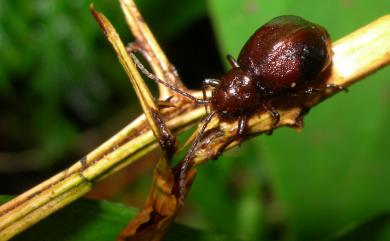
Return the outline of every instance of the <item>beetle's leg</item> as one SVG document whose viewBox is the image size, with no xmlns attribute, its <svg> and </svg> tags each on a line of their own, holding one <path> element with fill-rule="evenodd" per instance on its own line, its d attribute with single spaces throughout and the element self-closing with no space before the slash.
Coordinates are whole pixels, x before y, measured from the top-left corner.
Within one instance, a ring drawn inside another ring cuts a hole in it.
<svg viewBox="0 0 390 241">
<path fill-rule="evenodd" d="M 203 124 L 191 146 L 185 156 L 183 160 L 179 163 L 178 162 L 177 166 L 174 168 L 179 171 L 177 176 L 176 177 L 175 186 L 176 184 L 175 190 L 173 191 L 178 197 L 180 204 L 184 203 L 185 196 L 187 192 L 186 187 L 186 178 L 187 174 L 191 169 L 194 165 L 193 154 L 199 142 L 202 138 L 207 126 L 212 119 L 212 117 L 218 112 L 214 111 L 206 116 L 204 120 L 203 119 Z"/>
<path fill-rule="evenodd" d="M 133 53 L 140 52 L 143 54 L 142 48 L 140 46 L 137 42 L 133 42 L 129 43 L 126 47 L 126 51 L 129 53 Z"/>
<path fill-rule="evenodd" d="M 320 90 L 319 88 L 315 88 L 310 86 L 311 87 L 307 87 L 305 90 L 304 88 L 304 92 L 303 90 L 304 94 L 310 95 L 314 93 L 319 92 Z"/>
<path fill-rule="evenodd" d="M 157 104 L 159 108 L 159 109 L 163 109 L 167 108 L 176 107 L 170 100 L 174 97 L 172 96 L 170 96 L 164 100 L 157 100 Z"/>
<path fill-rule="evenodd" d="M 204 79 L 203 84 L 206 86 L 218 87 L 221 83 L 222 82 L 218 79 L 212 78 L 206 78 L 208 79 Z"/>
<path fill-rule="evenodd" d="M 270 102 L 266 102 L 268 103 L 264 103 L 263 106 L 271 115 L 274 121 L 273 120 L 272 126 L 274 127 L 279 123 L 280 119 L 280 115 L 279 113 L 275 108 Z"/>
<path fill-rule="evenodd" d="M 129 54 L 138 68 L 140 69 L 143 74 L 144 74 L 149 78 L 165 86 L 175 92 L 194 101 L 198 104 L 204 104 L 209 102 L 206 100 L 199 99 L 192 95 L 186 92 L 171 84 L 160 79 L 156 76 L 148 71 L 133 53 L 129 53 Z"/>
<path fill-rule="evenodd" d="M 233 68 L 238 68 L 240 67 L 238 63 L 234 58 L 235 57 L 232 57 L 229 53 L 227 56 L 227 59 L 230 64 Z"/>
<path fill-rule="evenodd" d="M 345 87 L 341 85 L 331 84 L 327 83 L 326 86 L 326 88 L 336 89 L 341 91 L 345 91 L 346 93 L 348 92 L 348 88 Z"/>
<path fill-rule="evenodd" d="M 263 107 L 270 113 L 273 119 L 273 122 L 271 128 L 267 134 L 268 135 L 272 135 L 273 131 L 273 130 L 279 122 L 280 120 L 280 115 L 279 113 L 274 107 L 271 103 L 272 102 L 265 102 L 267 103 L 263 103 Z"/>
<path fill-rule="evenodd" d="M 239 137 L 243 136 L 246 130 L 247 124 L 247 115 L 243 114 L 239 117 L 237 132 L 237 136 Z"/>
<path fill-rule="evenodd" d="M 238 145 L 240 146 L 242 141 L 243 141 L 243 138 L 246 131 L 247 123 L 247 115 L 245 114 L 243 114 L 239 116 L 238 124 L 237 129 L 236 135 L 234 139 L 238 141 Z M 231 143 L 229 142 L 228 142 L 229 144 Z M 226 144 L 225 148 L 227 146 Z"/>
<path fill-rule="evenodd" d="M 313 94 L 314 93 L 321 92 L 319 91 L 326 89 L 324 88 L 336 89 L 342 91 L 348 92 L 348 89 L 345 87 L 340 85 L 332 84 L 326 84 L 325 86 L 321 88 L 317 88 L 310 86 L 303 90 L 303 93 L 309 95 Z M 297 95 L 296 93 L 295 96 Z"/>
<path fill-rule="evenodd" d="M 208 114 L 208 103 L 207 98 L 206 91 L 207 86 L 209 86 L 216 87 L 220 85 L 221 81 L 219 79 L 207 78 L 209 79 L 205 79 L 202 83 L 202 87 L 203 99 L 205 101 L 207 101 L 205 104 L 206 113 Z"/>
</svg>

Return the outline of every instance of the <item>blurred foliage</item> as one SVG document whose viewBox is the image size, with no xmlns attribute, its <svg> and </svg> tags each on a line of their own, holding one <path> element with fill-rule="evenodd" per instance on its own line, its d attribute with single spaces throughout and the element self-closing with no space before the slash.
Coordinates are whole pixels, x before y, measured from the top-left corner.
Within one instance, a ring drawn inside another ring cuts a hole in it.
<svg viewBox="0 0 390 241">
<path fill-rule="evenodd" d="M 18 165 L 14 163 L 8 165 L 0 164 L 0 171 L 14 172 L 9 167 L 19 166 L 21 171 L 49 167 L 64 157 L 73 159 L 81 157 L 73 149 L 77 148 L 79 133 L 108 120 L 127 105 L 132 111 L 136 105 L 132 90 L 116 58 L 90 13 L 88 8 L 90 1 L 79 0 L 65 1 L 53 1 L 41 0 L 28 2 L 18 1 L 1 1 L 0 16 L 0 104 L 1 111 L 0 122 L 0 148 L 7 153 L 26 153 L 26 155 L 16 155 L 17 159 L 30 158 L 29 163 Z M 173 1 L 168 4 L 158 1 L 140 1 L 140 6 L 146 18 L 150 20 L 160 39 L 165 40 L 170 38 L 187 25 L 205 14 L 205 3 L 190 4 L 179 1 Z M 106 13 L 126 39 L 130 40 L 126 24 L 117 1 L 96 1 L 97 7 Z M 164 14 L 159 10 L 166 6 L 172 11 L 180 13 L 179 18 L 175 15 Z M 139 111 L 129 115 L 134 117 Z"/>
<path fill-rule="evenodd" d="M 53 240 L 60 241 L 81 241 L 88 240 L 111 241 L 117 237 L 119 232 L 123 229 L 131 218 L 134 217 L 137 211 L 136 209 L 127 207 L 121 204 L 117 204 L 106 201 L 99 201 L 85 200 L 81 199 L 60 210 L 56 214 L 49 217 L 11 240 L 14 241 L 49 241 Z M 199 241 L 215 240 L 222 241 L 237 241 L 241 240 L 230 236 L 209 232 L 204 232 L 178 224 L 173 224 L 167 233 L 164 240 L 176 240 Z M 10 199 L 10 196 L 0 196 L 0 204 Z"/>
<path fill-rule="evenodd" d="M 0 29 L 0 73 L 2 114 L 1 119 L 1 147 L 10 151 L 19 151 L 29 148 L 38 148 L 43 154 L 39 156 L 45 159 L 43 165 L 52 165 L 51 159 L 57 159 L 70 150 L 70 145 L 79 131 L 85 129 L 92 123 L 101 122 L 113 107 L 113 102 L 125 103 L 125 98 L 128 91 L 125 81 L 119 81 L 125 77 L 118 68 L 103 68 L 108 65 L 115 66 L 116 61 L 109 48 L 103 48 L 97 51 L 104 41 L 89 14 L 87 1 L 42 1 L 33 2 L 15 1 L 2 1 L 0 13 L 1 24 Z M 110 12 L 108 5 L 106 9 Z"/>
<path fill-rule="evenodd" d="M 262 136 L 245 143 L 240 147 L 226 153 L 218 160 L 201 166 L 187 205 L 178 220 L 191 226 L 251 240 L 390 240 L 389 218 L 390 196 L 387 185 L 390 181 L 389 135 L 390 105 L 389 67 L 352 86 L 348 94 L 341 93 L 313 109 L 305 119 L 306 125 L 301 134 L 285 128 L 275 132 L 272 137 Z M 29 163 L 31 169 L 45 170 L 52 165 L 58 165 L 58 161 L 74 161 L 108 137 L 107 132 L 100 133 L 95 142 L 84 149 L 80 149 L 84 142 L 91 143 L 91 136 L 84 134 L 108 121 L 111 125 L 113 117 L 124 111 L 110 129 L 111 135 L 140 112 L 132 90 L 113 52 L 90 15 L 88 8 L 89 2 L 84 0 L 54 1 L 37 0 L 32 2 L 2 0 L 0 10 L 0 152 L 13 154 L 33 150 L 25 155 L 4 159 L 5 154 L 0 155 L 0 172 L 19 172 L 24 169 L 10 169 L 17 161 Z M 390 5 L 388 0 L 353 0 L 307 1 L 282 0 L 276 1 L 254 0 L 163 1 L 159 0 L 137 0 L 145 19 L 184 78 L 200 81 L 197 76 L 216 76 L 221 69 L 205 70 L 230 52 L 235 57 L 246 40 L 258 27 L 273 17 L 284 14 L 296 14 L 326 27 L 334 41 L 388 12 Z M 94 1 L 96 8 L 105 13 L 127 42 L 131 39 L 117 1 L 101 1 Z M 220 58 L 212 56 L 215 46 L 204 47 L 201 42 L 213 42 L 213 35 L 205 30 L 209 25 L 198 24 L 208 16 L 212 22 L 220 51 Z M 123 177 L 131 188 L 127 188 L 131 196 L 137 187 L 133 179 L 140 177 L 141 172 L 132 170 L 131 175 Z M 128 200 L 134 200 L 122 194 L 112 194 Z M 13 178 L 18 181 L 26 176 L 20 175 Z M 134 168 L 146 168 L 137 164 Z"/>
</svg>

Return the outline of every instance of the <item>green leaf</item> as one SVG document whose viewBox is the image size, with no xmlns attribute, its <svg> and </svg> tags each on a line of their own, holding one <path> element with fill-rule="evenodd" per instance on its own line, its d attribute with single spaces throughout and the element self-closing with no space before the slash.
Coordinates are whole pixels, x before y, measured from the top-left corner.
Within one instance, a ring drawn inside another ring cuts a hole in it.
<svg viewBox="0 0 390 241">
<path fill-rule="evenodd" d="M 120 232 L 136 214 L 138 210 L 123 205 L 105 201 L 99 201 L 82 199 L 75 202 L 60 210 L 56 213 L 43 220 L 29 229 L 12 239 L 12 241 L 34 241 L 38 240 L 43 241 L 49 241 L 53 240 L 60 241 L 84 241 L 89 240 L 110 241 L 114 240 Z M 205 232 L 191 228 L 178 224 L 173 224 L 171 228 L 166 235 L 165 240 L 209 241 L 216 240 L 221 241 L 240 240 L 233 237 L 209 232 Z M 11 196 L 0 196 L 0 204 L 10 200 Z"/>
<path fill-rule="evenodd" d="M 189 26 L 196 21 L 202 18 L 206 17 L 206 6 L 205 1 L 192 1 L 172 0 L 168 1 L 154 0 L 150 0 L 148 1 L 136 1 L 142 14 L 144 15 L 145 20 L 149 23 L 152 30 L 154 34 L 160 38 L 164 38 L 171 37 L 179 33 L 185 28 Z M 175 14 L 167 14 L 167 11 L 173 13 Z M 164 11 L 160 10 L 164 9 Z"/>
<path fill-rule="evenodd" d="M 390 217 L 389 213 L 385 213 L 372 218 L 363 223 L 358 224 L 354 225 L 353 224 L 346 227 L 335 234 L 330 240 L 335 241 L 348 241 L 352 240 L 356 241 L 377 240 L 390 240 Z"/>
</svg>

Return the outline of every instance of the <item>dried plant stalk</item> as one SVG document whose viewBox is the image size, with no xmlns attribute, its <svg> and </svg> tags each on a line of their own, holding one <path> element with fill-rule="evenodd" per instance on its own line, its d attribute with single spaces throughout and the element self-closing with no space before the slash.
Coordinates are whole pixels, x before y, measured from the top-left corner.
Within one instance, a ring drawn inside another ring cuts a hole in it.
<svg viewBox="0 0 390 241">
<path fill-rule="evenodd" d="M 128 76 L 140 102 L 149 125 L 154 135 L 159 142 L 163 153 L 163 157 L 168 163 L 175 151 L 176 138 L 166 126 L 164 121 L 163 121 L 157 105 L 153 96 L 138 71 L 133 61 L 128 54 L 124 45 L 116 31 L 103 14 L 95 11 L 91 3 L 90 9 L 95 18 L 109 41 L 112 45 L 117 54 L 119 60 Z"/>
<path fill-rule="evenodd" d="M 76 163 L 67 169 L 24 193 L 0 207 L 0 240 L 7 240 L 19 233 L 40 220 L 87 193 L 93 187 L 92 183 L 97 181 L 128 165 L 141 156 L 149 152 L 158 146 L 155 139 L 146 122 L 146 116 L 142 115 L 107 141 Z M 334 53 L 332 69 L 327 82 L 347 86 L 390 63 L 390 15 L 386 15 L 336 42 L 333 48 Z M 180 108 L 180 112 L 165 115 L 168 127 L 175 131 L 188 127 L 205 115 L 204 108 L 195 106 L 188 103 L 186 107 Z M 251 133 L 268 132 L 272 119 L 267 112 L 249 119 L 248 128 Z M 280 111 L 281 117 L 280 125 L 294 125 L 301 114 L 300 108 L 296 107 Z M 214 152 L 219 145 L 223 145 L 223 139 L 215 139 L 214 149 L 199 149 L 195 160 L 198 164 L 206 161 L 210 156 L 219 154 Z M 308 105 L 313 106 L 334 93 L 329 91 L 315 96 L 308 101 Z M 221 130 L 227 135 L 232 134 L 235 130 L 236 123 L 220 123 Z M 201 92 L 195 94 L 201 97 Z M 216 121 L 211 127 L 217 125 Z"/>
<path fill-rule="evenodd" d="M 178 87 L 185 88 L 181 81 L 173 65 L 169 61 L 163 52 L 160 47 L 149 28 L 144 21 L 133 0 L 120 0 L 121 7 L 125 15 L 126 21 L 134 36 L 136 40 L 135 44 L 138 46 L 146 58 L 149 62 L 152 68 L 155 75 L 159 78 Z M 160 99 L 165 99 L 172 95 L 176 94 L 171 90 L 163 85 L 159 84 L 159 89 Z"/>
</svg>

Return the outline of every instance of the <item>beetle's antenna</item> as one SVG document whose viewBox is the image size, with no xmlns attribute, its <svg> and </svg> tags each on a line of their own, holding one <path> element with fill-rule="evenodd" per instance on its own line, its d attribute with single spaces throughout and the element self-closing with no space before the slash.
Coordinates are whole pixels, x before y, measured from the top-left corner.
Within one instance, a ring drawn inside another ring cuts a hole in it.
<svg viewBox="0 0 390 241">
<path fill-rule="evenodd" d="M 194 163 L 192 159 L 193 153 L 199 142 L 202 138 L 205 130 L 206 130 L 207 126 L 211 120 L 213 116 L 218 112 L 214 111 L 207 115 L 203 121 L 203 125 L 199 131 L 199 132 L 196 138 L 189 149 L 184 158 L 178 165 L 179 169 L 178 186 L 179 202 L 183 204 L 185 196 L 186 190 L 186 184 L 185 180 L 187 172 L 193 167 Z"/>
<path fill-rule="evenodd" d="M 138 68 L 140 69 L 143 74 L 144 74 L 149 78 L 165 86 L 175 92 L 183 96 L 195 101 L 198 104 L 207 104 L 209 100 L 205 100 L 199 99 L 192 95 L 167 82 L 164 81 L 154 75 L 147 70 L 134 54 L 135 53 L 129 53 L 129 54 Z"/>
</svg>

